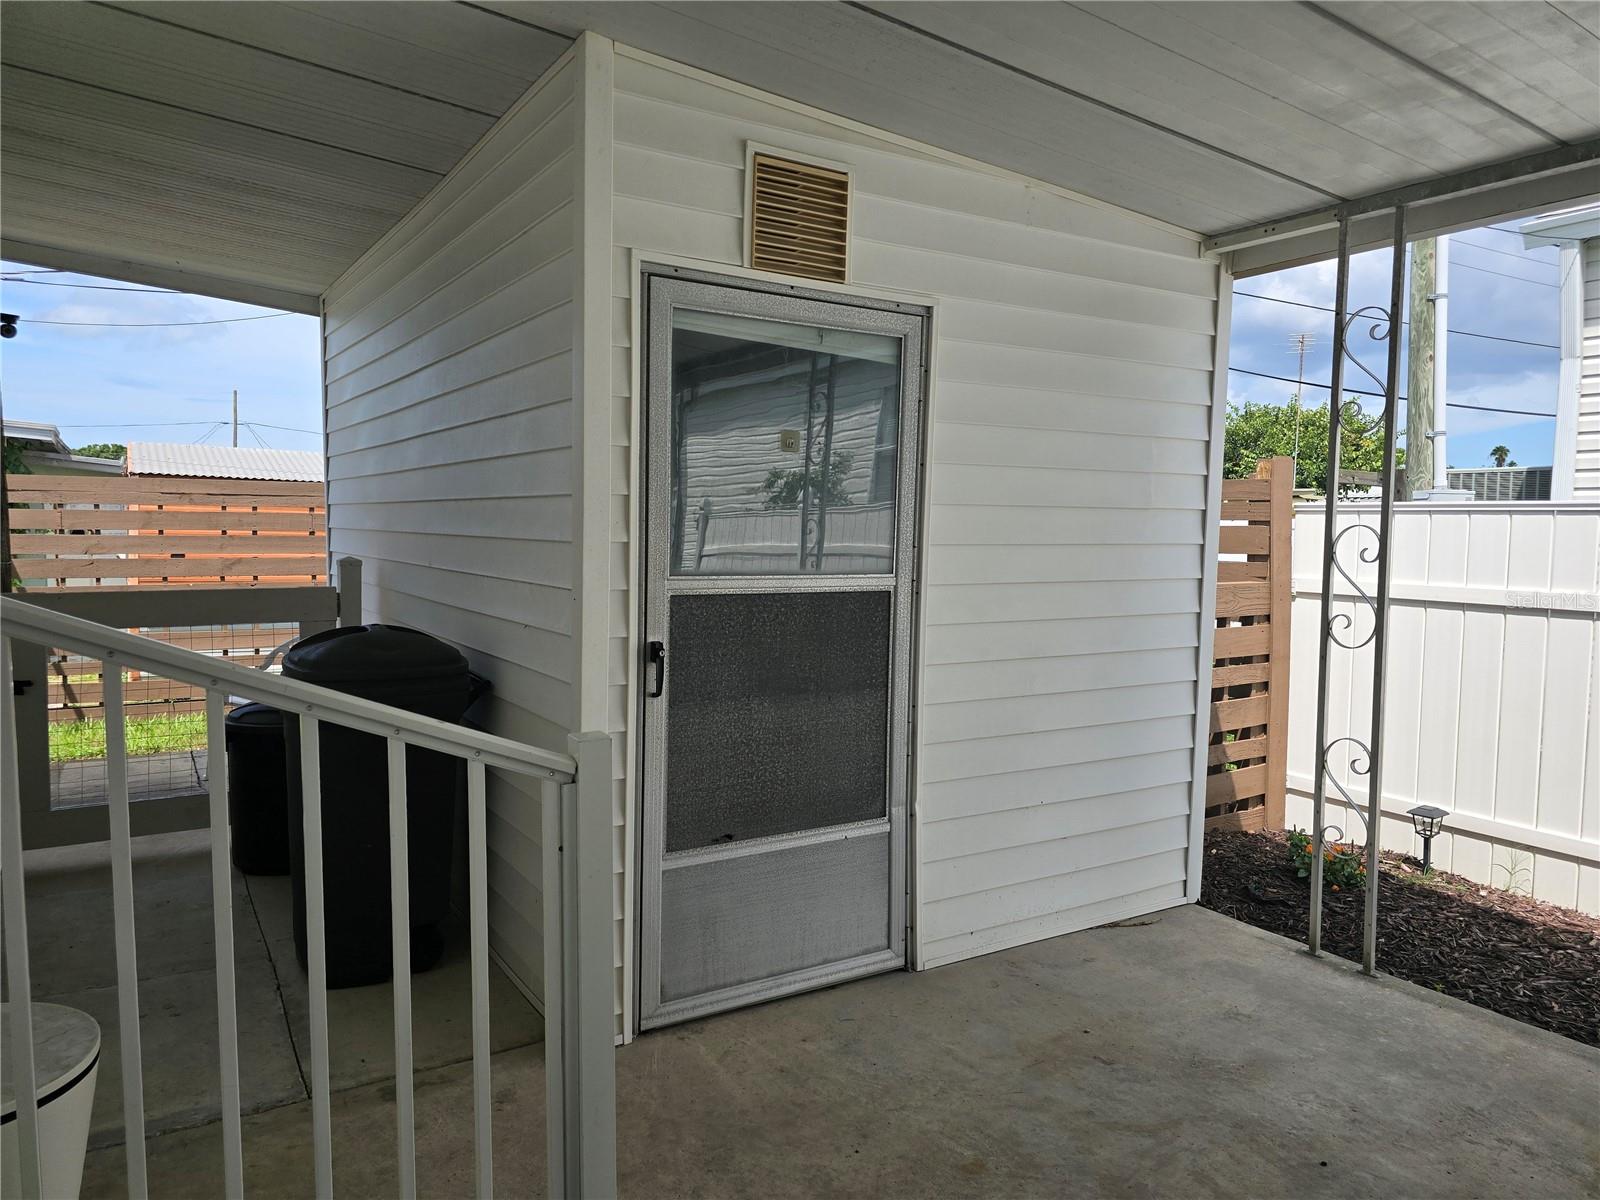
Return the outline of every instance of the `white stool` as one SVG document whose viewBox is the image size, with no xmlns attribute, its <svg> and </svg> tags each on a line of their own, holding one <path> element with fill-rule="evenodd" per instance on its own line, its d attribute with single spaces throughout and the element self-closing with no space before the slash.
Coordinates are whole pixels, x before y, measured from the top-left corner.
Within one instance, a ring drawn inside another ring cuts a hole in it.
<svg viewBox="0 0 1600 1200">
<path fill-rule="evenodd" d="M 79 1195 L 98 1069 L 101 1038 L 98 1023 L 85 1012 L 56 1004 L 34 1003 L 32 1009 L 41 1183 L 44 1200 L 75 1200 Z M 0 1004 L 0 1121 L 0 1197 L 21 1196 L 16 1090 L 11 1038 L 12 1004 Z"/>
</svg>

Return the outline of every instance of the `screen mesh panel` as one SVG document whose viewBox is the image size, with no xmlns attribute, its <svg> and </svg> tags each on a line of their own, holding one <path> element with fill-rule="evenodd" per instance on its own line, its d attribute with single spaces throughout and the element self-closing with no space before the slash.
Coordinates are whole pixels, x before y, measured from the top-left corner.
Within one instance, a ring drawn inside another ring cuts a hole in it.
<svg viewBox="0 0 1600 1200">
<path fill-rule="evenodd" d="M 891 592 L 873 591 L 676 595 L 669 600 L 669 712 L 667 724 L 666 851 L 672 852 L 883 817 L 886 813 Z"/>
</svg>

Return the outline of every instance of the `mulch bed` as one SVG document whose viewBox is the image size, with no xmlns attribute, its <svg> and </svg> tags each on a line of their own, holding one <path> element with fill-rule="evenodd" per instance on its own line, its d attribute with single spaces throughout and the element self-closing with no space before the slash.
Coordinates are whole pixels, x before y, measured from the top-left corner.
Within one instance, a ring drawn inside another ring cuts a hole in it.
<svg viewBox="0 0 1600 1200">
<path fill-rule="evenodd" d="M 1383 854 L 1377 954 L 1379 970 L 1584 1043 L 1600 1046 L 1600 919 L 1439 871 L 1424 877 L 1415 859 Z M 1284 834 L 1215 832 L 1206 835 L 1201 905 L 1222 914 L 1304 943 L 1307 935 L 1309 881 L 1297 877 Z M 1361 961 L 1364 888 L 1336 893 L 1324 890 L 1322 948 L 1335 955 Z"/>
</svg>

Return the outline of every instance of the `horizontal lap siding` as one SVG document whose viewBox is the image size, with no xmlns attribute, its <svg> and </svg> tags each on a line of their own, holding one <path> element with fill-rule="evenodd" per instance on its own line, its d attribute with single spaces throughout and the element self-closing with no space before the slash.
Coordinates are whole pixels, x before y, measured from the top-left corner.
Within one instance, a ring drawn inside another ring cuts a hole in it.
<svg viewBox="0 0 1600 1200">
<path fill-rule="evenodd" d="M 745 140 L 850 164 L 855 184 L 852 277 L 863 289 L 925 294 L 938 310 L 925 492 L 927 539 L 922 556 L 918 748 L 918 941 L 928 966 L 1179 902 L 1184 899 L 1218 274 L 1188 238 L 1128 216 L 893 145 L 869 134 L 625 56 L 618 58 L 615 141 L 618 446 L 626 446 L 632 323 L 629 251 L 683 255 L 714 264 L 741 265 Z M 617 608 L 617 654 L 627 655 L 626 593 Z M 626 589 L 626 553 L 618 558 L 617 588 Z M 628 659 L 619 656 L 614 681 L 626 684 Z"/>
<path fill-rule="evenodd" d="M 326 297 L 325 360 L 330 547 L 364 560 L 365 618 L 413 626 L 455 643 L 494 687 L 479 711 L 492 732 L 562 751 L 573 720 L 573 420 L 574 170 L 573 67 L 557 66 L 396 230 Z M 540 791 L 537 783 L 490 774 L 488 833 L 491 946 L 527 990 L 538 996 L 543 984 Z"/>
</svg>

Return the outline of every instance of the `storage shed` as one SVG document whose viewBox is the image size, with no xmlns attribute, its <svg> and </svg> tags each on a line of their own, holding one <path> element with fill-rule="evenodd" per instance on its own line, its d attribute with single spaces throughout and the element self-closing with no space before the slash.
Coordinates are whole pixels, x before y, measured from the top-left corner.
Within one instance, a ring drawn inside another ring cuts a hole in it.
<svg viewBox="0 0 1600 1200">
<path fill-rule="evenodd" d="M 1226 309 L 1222 271 L 1179 229 L 590 36 L 561 58 L 430 197 L 328 290 L 325 301 L 331 551 L 363 558 L 370 616 L 424 627 L 466 646 L 495 681 L 495 731 L 553 745 L 580 727 L 616 733 L 614 854 L 618 1033 L 904 964 L 927 967 L 1195 899 L 1200 806 L 1195 765 L 1209 649 L 1203 617 Z M 533 806 L 504 780 L 491 800 L 491 926 L 497 954 L 531 992 L 540 989 L 538 835 Z"/>
</svg>

